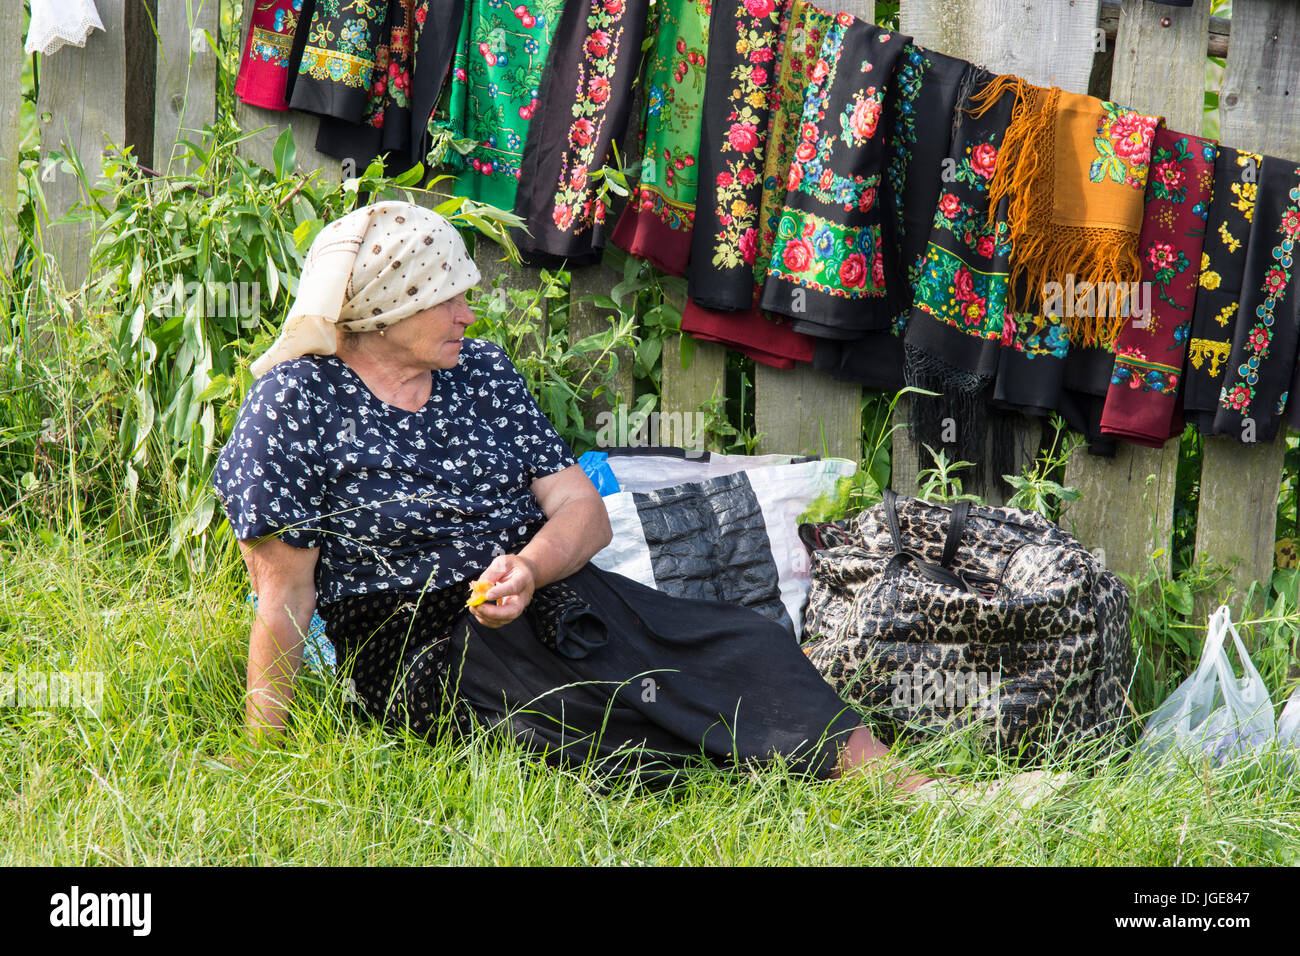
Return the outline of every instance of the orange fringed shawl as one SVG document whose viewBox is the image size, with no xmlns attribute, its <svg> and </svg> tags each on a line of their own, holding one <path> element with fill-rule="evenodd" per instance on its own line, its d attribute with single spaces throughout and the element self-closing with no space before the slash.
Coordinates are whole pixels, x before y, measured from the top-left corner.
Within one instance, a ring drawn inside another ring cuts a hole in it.
<svg viewBox="0 0 1300 956">
<path fill-rule="evenodd" d="M 1020 78 L 1005 74 L 983 89 L 974 102 L 977 117 L 993 105 L 1008 87 L 1018 98 L 989 193 L 989 210 L 996 210 L 1002 197 L 1007 197 L 1012 254 L 1010 276 L 1012 289 L 1028 290 L 1023 310 L 1042 324 L 1049 283 L 1093 283 L 1101 303 L 1119 301 L 1119 293 L 1142 280 L 1138 248 L 1153 135 L 1161 120 L 1090 96 L 1035 86 Z M 1126 319 L 1101 305 L 1092 316 L 1067 313 L 1063 318 L 1074 344 L 1111 348 Z"/>
</svg>

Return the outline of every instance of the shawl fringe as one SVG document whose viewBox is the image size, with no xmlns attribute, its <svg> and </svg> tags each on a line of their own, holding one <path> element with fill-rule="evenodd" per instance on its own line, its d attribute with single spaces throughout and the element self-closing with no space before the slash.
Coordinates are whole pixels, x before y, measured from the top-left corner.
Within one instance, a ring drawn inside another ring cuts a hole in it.
<svg viewBox="0 0 1300 956">
<path fill-rule="evenodd" d="M 1060 225 L 1052 222 L 1057 118 L 1061 88 L 1043 89 L 1013 75 L 1000 75 L 974 95 L 972 116 L 982 116 L 1009 90 L 1017 99 L 989 191 L 990 225 L 1003 198 L 1008 199 L 1009 238 L 1013 249 L 1010 271 L 1011 286 L 1028 290 L 1027 300 L 1016 309 L 1034 315 L 1036 333 L 1044 326 L 1043 300 L 1047 284 L 1058 281 L 1064 287 L 1067 275 L 1075 275 L 1075 284 L 1136 283 L 1141 280 L 1141 262 L 1136 246 L 1136 236 L 1119 229 Z M 1067 309 L 1059 317 L 1075 344 L 1112 348 L 1126 320 L 1123 315 L 1107 315 L 1108 309 L 1097 308 L 1088 316 L 1071 315 Z"/>
</svg>

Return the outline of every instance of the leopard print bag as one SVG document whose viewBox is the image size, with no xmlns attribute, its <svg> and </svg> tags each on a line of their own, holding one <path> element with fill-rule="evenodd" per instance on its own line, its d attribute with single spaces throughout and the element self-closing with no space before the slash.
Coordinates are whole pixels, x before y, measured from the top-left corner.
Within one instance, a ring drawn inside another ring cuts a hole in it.
<svg viewBox="0 0 1300 956">
<path fill-rule="evenodd" d="M 847 699 L 863 705 L 884 738 L 965 727 L 984 749 L 1022 757 L 1058 742 L 1100 737 L 1102 750 L 1115 746 L 1133 667 L 1128 595 L 1122 583 L 1071 536 L 1037 513 L 1010 508 L 934 503 L 885 492 L 884 502 L 844 521 L 799 526 L 800 536 L 812 555 L 812 583 L 804 618 L 804 652 L 832 686 Z"/>
</svg>

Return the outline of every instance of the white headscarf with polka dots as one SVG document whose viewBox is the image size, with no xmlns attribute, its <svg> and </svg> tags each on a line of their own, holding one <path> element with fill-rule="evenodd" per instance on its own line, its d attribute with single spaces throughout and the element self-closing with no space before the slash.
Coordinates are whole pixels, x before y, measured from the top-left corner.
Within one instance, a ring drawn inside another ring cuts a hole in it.
<svg viewBox="0 0 1300 956">
<path fill-rule="evenodd" d="M 327 224 L 316 237 L 305 260 L 295 300 L 276 343 L 251 364 L 252 375 L 259 377 L 281 362 L 309 354 L 336 354 L 339 329 L 356 332 L 381 329 L 439 304 L 476 285 L 482 279 L 454 225 L 435 212 L 407 202 L 387 201 L 361 207 Z"/>
</svg>

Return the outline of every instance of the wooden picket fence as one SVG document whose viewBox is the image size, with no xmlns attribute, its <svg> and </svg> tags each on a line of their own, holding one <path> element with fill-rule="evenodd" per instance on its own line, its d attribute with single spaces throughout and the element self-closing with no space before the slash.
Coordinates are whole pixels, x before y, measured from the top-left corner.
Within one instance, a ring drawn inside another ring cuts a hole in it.
<svg viewBox="0 0 1300 956">
<path fill-rule="evenodd" d="M 1107 97 L 1141 111 L 1164 115 L 1170 126 L 1189 133 L 1202 132 L 1207 51 L 1228 57 L 1221 98 L 1221 140 L 1236 147 L 1300 160 L 1300 5 L 1292 0 L 1235 0 L 1230 23 L 1211 19 L 1208 0 L 1184 9 L 1128 0 L 1120 4 L 1089 0 L 901 0 L 901 29 L 927 47 L 1031 80 Z M 215 119 L 217 59 L 205 35 L 218 35 L 219 0 L 96 0 L 106 31 L 95 33 L 84 49 L 65 48 L 42 62 L 38 113 L 43 161 L 50 151 L 74 147 L 91 170 L 106 144 L 133 144 L 141 163 L 166 171 L 177 139 Z M 1112 569 L 1139 574 L 1158 553 L 1157 568 L 1168 569 L 1179 441 L 1158 450 L 1122 445 L 1114 460 L 1075 455 L 1066 480 L 1084 492 L 1062 518 L 1088 548 L 1100 549 Z M 1195 555 L 1232 567 L 1237 588 L 1270 578 L 1285 438 L 1269 445 L 1245 446 L 1225 437 L 1205 440 Z M 862 389 L 804 366 L 785 372 L 758 364 L 753 385 L 758 452 L 823 453 L 859 459 L 862 446 Z M 0 35 L 8 36 L 0 64 L 0 157 L 0 201 L 11 211 L 15 191 L 23 13 L 8 3 L 0 14 Z M 721 346 L 699 342 L 688 370 L 681 367 L 678 339 L 664 343 L 662 411 L 692 413 L 724 388 L 726 352 Z M 268 166 L 274 142 L 287 124 L 294 130 L 299 168 L 339 177 L 340 163 L 313 150 L 318 120 L 307 114 L 271 112 L 239 104 L 236 117 L 245 131 L 260 130 L 240 146 L 244 154 Z M 616 284 L 622 277 L 603 265 L 573 272 L 569 325 L 576 337 L 608 327 L 609 316 L 589 300 Z M 52 230 L 53 250 L 65 279 L 76 284 L 85 276 L 89 244 L 80 225 Z M 484 240 L 475 252 L 486 282 L 521 288 L 536 287 L 537 273 L 500 262 L 501 253 Z M 893 487 L 905 493 L 916 489 L 917 453 L 899 430 L 893 442 Z M 78 196 L 75 179 L 56 175 L 44 182 L 51 218 L 58 218 Z M 821 0 L 824 8 L 873 19 L 873 0 Z M 1026 458 L 1038 451 L 1039 423 L 1031 422 L 1023 430 L 1019 452 Z M 632 396 L 631 361 L 623 362 L 622 394 Z M 246 33 L 253 0 L 245 0 L 240 41 Z"/>
</svg>

